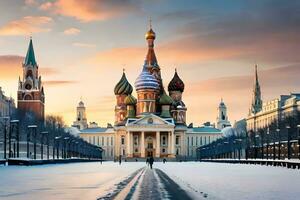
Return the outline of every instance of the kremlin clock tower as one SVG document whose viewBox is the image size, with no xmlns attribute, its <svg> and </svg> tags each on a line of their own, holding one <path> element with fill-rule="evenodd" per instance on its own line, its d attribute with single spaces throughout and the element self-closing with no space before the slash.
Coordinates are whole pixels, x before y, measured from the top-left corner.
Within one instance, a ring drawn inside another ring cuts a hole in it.
<svg viewBox="0 0 300 200">
<path fill-rule="evenodd" d="M 23 116 L 28 113 L 32 113 L 37 119 L 43 121 L 44 119 L 44 106 L 45 100 L 44 89 L 42 85 L 41 77 L 38 72 L 39 67 L 35 59 L 34 49 L 33 48 L 32 39 L 30 39 L 29 47 L 23 64 L 23 76 L 22 81 L 19 76 L 18 90 L 17 94 L 18 102 L 17 102 L 19 110 Z"/>
</svg>

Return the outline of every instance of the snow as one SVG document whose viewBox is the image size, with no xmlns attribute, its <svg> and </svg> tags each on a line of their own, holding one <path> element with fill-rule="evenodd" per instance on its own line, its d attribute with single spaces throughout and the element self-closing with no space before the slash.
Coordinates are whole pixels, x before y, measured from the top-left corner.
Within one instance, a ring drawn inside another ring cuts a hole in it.
<svg viewBox="0 0 300 200">
<path fill-rule="evenodd" d="M 47 200 L 54 199 L 58 200 L 63 199 L 83 199 L 87 200 L 91 199 L 95 200 L 98 197 L 113 190 L 115 184 L 121 181 L 138 169 L 146 165 L 143 163 L 124 163 L 120 166 L 118 163 L 108 162 L 103 162 L 103 164 L 92 162 L 94 163 L 84 163 L 62 164 L 53 165 L 33 166 L 28 167 L 24 166 L 0 166 L 0 199 L 16 200 L 21 199 L 33 199 L 31 200 L 40 199 Z"/>
<path fill-rule="evenodd" d="M 300 193 L 300 171 L 297 169 L 289 169 L 281 167 L 218 163 L 183 162 L 179 163 L 173 162 L 167 162 L 166 164 L 154 162 L 154 167 L 163 171 L 179 185 L 196 199 L 221 199 L 228 200 L 253 199 L 257 200 L 268 199 L 289 199 L 287 200 L 299 199 Z M 41 199 L 45 200 L 56 199 L 86 199 L 84 200 L 94 199 L 116 191 L 117 185 L 139 169 L 147 165 L 143 162 L 123 162 L 122 165 L 112 162 L 103 162 L 103 164 L 94 163 L 80 163 L 49 165 L 33 166 L 0 166 L 0 199 L 16 200 L 21 199 Z M 136 189 L 137 194 L 132 195 L 136 198 L 141 191 L 141 187 L 144 177 L 141 178 Z M 163 190 L 162 182 L 158 182 L 157 185 Z M 153 173 L 158 181 L 157 174 Z"/>
<path fill-rule="evenodd" d="M 198 197 L 203 194 L 208 194 L 207 199 L 232 199 L 230 200 L 251 199 L 259 200 L 262 199 L 270 199 L 274 200 L 279 199 L 289 199 L 287 200 L 299 199 L 300 193 L 299 187 L 300 183 L 300 174 L 299 170 L 268 166 L 232 164 L 216 163 L 201 163 L 197 162 L 175 163 L 169 163 L 164 164 L 160 163 L 155 163 L 155 167 L 161 169 L 183 188 L 189 191 L 194 197 Z"/>
</svg>

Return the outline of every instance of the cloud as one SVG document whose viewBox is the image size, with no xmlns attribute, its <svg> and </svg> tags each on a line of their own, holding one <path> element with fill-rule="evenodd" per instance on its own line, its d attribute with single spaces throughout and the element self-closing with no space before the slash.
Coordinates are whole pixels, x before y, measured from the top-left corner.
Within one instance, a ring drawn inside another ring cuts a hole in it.
<svg viewBox="0 0 300 200">
<path fill-rule="evenodd" d="M 112 1 L 98 0 L 91 0 L 87 1 L 77 0 L 67 0 L 69 1 L 61 0 L 57 0 L 53 2 L 48 1 L 40 5 L 40 9 L 44 10 L 48 10 L 52 12 L 52 13 L 75 18 L 83 22 L 86 22 L 100 20 L 104 20 L 125 15 L 134 12 L 138 11 L 139 9 L 136 2 L 134 3 L 129 0 L 123 1 L 125 0 L 116 0 Z"/>
<path fill-rule="evenodd" d="M 97 46 L 94 44 L 86 43 L 82 43 L 74 42 L 76 43 L 72 43 L 72 45 L 77 47 L 92 48 Z"/>
<path fill-rule="evenodd" d="M 22 63 L 24 59 L 24 57 L 16 55 L 1 55 L 0 58 L 0 69 L 1 79 L 5 79 L 5 80 L 14 78 L 15 79 L 17 80 L 19 74 L 21 74 L 22 70 Z"/>
<path fill-rule="evenodd" d="M 23 56 L 15 55 L 0 55 L 0 69 L 1 73 L 0 79 L 11 80 L 17 80 L 18 76 L 21 76 L 22 74 L 22 64 L 24 60 L 24 58 Z M 49 67 L 41 67 L 40 69 L 39 67 L 40 75 L 48 77 L 48 76 L 55 75 L 59 74 L 59 71 L 53 68 Z"/>
<path fill-rule="evenodd" d="M 19 35 L 29 35 L 33 33 L 45 32 L 49 32 L 51 30 L 49 26 L 53 20 L 49 17 L 43 16 L 25 16 L 23 18 L 9 22 L 0 28 L 0 35 L 6 36 Z"/>
<path fill-rule="evenodd" d="M 82 31 L 80 29 L 74 28 L 69 28 L 65 30 L 64 29 L 64 34 L 67 35 L 76 35 L 80 33 Z"/>
<path fill-rule="evenodd" d="M 30 6 L 35 5 L 37 5 L 37 2 L 34 0 L 25 0 L 25 4 Z"/>
<path fill-rule="evenodd" d="M 43 81 L 43 84 L 49 86 L 57 86 L 66 85 L 78 83 L 78 81 L 68 80 L 46 80 L 48 81 Z"/>
</svg>

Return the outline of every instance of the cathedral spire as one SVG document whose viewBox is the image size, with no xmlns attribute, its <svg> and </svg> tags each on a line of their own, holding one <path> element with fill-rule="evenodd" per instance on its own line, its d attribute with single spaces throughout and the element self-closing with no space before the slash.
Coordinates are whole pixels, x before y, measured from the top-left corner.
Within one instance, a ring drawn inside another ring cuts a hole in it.
<svg viewBox="0 0 300 200">
<path fill-rule="evenodd" d="M 24 65 L 37 65 L 35 58 L 34 50 L 31 36 L 30 39 L 29 45 L 26 56 L 24 61 Z"/>
<path fill-rule="evenodd" d="M 255 65 L 255 82 L 253 90 L 253 96 L 252 103 L 250 111 L 250 114 L 255 114 L 260 111 L 261 111 L 262 107 L 261 91 L 259 82 L 258 78 L 257 65 Z"/>
<path fill-rule="evenodd" d="M 156 57 L 154 50 L 154 41 L 156 37 L 156 35 L 152 28 L 152 23 L 151 18 L 149 24 L 149 29 L 145 35 L 146 41 L 147 39 L 148 47 L 148 51 L 145 60 L 145 65 L 148 67 L 158 67 L 158 65 Z"/>
</svg>

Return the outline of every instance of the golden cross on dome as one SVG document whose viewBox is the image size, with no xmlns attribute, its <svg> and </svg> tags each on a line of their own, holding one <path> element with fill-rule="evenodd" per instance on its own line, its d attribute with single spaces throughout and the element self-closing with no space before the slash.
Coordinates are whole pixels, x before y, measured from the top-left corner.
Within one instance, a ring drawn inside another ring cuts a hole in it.
<svg viewBox="0 0 300 200">
<path fill-rule="evenodd" d="M 150 16 L 149 21 L 149 28 L 152 29 L 152 20 Z"/>
</svg>

